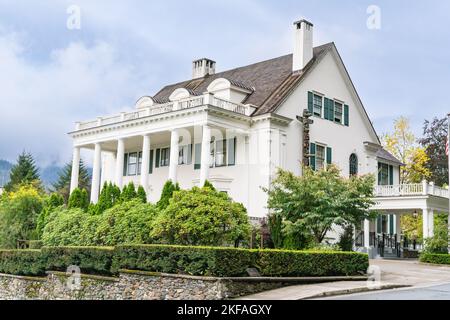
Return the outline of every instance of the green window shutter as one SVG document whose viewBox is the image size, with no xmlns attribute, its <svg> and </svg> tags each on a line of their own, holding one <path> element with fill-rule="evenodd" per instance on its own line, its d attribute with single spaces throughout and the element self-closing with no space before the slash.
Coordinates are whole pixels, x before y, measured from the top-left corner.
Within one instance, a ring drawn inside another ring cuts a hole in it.
<svg viewBox="0 0 450 320">
<path fill-rule="evenodd" d="M 234 166 L 236 162 L 236 137 L 232 139 L 229 139 L 228 141 L 228 146 L 227 144 L 228 151 L 227 149 L 228 159 L 228 166 Z"/>
<path fill-rule="evenodd" d="M 344 124 L 345 126 L 349 126 L 349 107 L 348 105 L 344 105 Z"/>
<path fill-rule="evenodd" d="M 152 174 L 153 172 L 153 164 L 154 150 L 151 150 L 150 153 L 149 169 L 149 174 Z"/>
<path fill-rule="evenodd" d="M 192 163 L 192 148 L 193 148 L 192 144 L 189 144 L 187 148 L 188 155 L 187 164 L 187 165 L 191 165 Z"/>
<path fill-rule="evenodd" d="M 308 92 L 308 111 L 311 113 L 313 113 L 313 94 L 312 92 Z"/>
<path fill-rule="evenodd" d="M 389 219 L 390 233 L 392 236 L 394 233 L 394 215 L 389 215 Z"/>
<path fill-rule="evenodd" d="M 123 176 L 127 176 L 128 160 L 128 154 L 124 154 L 124 163 L 123 172 Z"/>
<path fill-rule="evenodd" d="M 328 98 L 324 98 L 324 119 L 328 120 L 329 118 L 329 100 Z"/>
<path fill-rule="evenodd" d="M 194 169 L 197 170 L 201 169 L 201 149 L 202 145 L 200 142 L 199 144 L 195 144 L 195 148 L 194 152 L 195 156 L 194 165 Z"/>
<path fill-rule="evenodd" d="M 155 164 L 155 168 L 159 168 L 160 166 L 160 159 L 161 149 L 156 149 L 156 155 Z"/>
<path fill-rule="evenodd" d="M 331 165 L 332 163 L 332 149 L 331 147 L 327 147 L 326 153 L 327 163 L 327 164 Z"/>
<path fill-rule="evenodd" d="M 382 232 L 382 217 L 380 214 L 377 218 L 377 233 L 381 234 Z"/>
<path fill-rule="evenodd" d="M 316 169 L 316 156 L 315 158 L 316 150 L 316 145 L 315 143 L 311 143 L 310 146 L 310 155 L 311 155 L 309 159 L 310 159 L 310 168 L 315 171 Z"/>
<path fill-rule="evenodd" d="M 394 180 L 393 169 L 394 169 L 392 165 L 390 165 L 389 168 L 389 183 L 390 185 L 394 185 Z"/>
<path fill-rule="evenodd" d="M 334 122 L 334 112 L 335 108 L 334 104 L 334 100 L 331 100 L 330 98 L 329 103 L 329 120 Z"/>
</svg>

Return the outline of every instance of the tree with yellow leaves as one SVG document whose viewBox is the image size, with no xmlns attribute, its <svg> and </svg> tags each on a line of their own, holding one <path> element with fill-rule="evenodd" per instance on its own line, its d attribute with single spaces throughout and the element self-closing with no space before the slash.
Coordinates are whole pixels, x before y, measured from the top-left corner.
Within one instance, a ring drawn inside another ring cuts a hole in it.
<svg viewBox="0 0 450 320">
<path fill-rule="evenodd" d="M 382 143 L 385 149 L 391 153 L 405 165 L 401 167 L 400 178 L 400 183 L 420 183 L 422 180 L 427 179 L 432 175 L 426 165 L 430 159 L 427 154 L 425 149 L 418 145 L 417 139 L 410 128 L 409 118 L 401 117 L 394 121 L 394 131 L 391 133 L 384 134 L 382 138 Z"/>
</svg>

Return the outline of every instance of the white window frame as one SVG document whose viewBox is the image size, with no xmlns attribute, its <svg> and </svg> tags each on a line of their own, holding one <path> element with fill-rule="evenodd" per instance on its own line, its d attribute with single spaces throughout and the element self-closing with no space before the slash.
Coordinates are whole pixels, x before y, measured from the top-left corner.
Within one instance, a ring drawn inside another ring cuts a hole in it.
<svg viewBox="0 0 450 320">
<path fill-rule="evenodd" d="M 332 100 L 334 101 L 334 110 L 333 121 L 336 123 L 343 124 L 343 119 L 344 107 L 344 103 L 340 101 L 336 100 Z M 340 107 L 340 113 L 336 111 L 338 110 L 337 105 L 341 106 Z M 338 114 L 340 114 L 340 118 L 337 118 Z M 337 120 L 338 119 L 340 120 Z"/>
<path fill-rule="evenodd" d="M 319 117 L 323 118 L 324 103 L 324 99 L 323 95 L 321 95 L 317 93 L 313 92 L 313 115 Z M 317 106 L 316 102 L 316 98 L 320 98 L 320 114 L 317 114 L 316 111 L 316 106 Z"/>
<path fill-rule="evenodd" d="M 160 167 L 168 167 L 170 164 L 170 147 L 166 147 L 164 148 L 160 148 L 160 157 L 159 162 Z M 166 156 L 167 157 L 163 157 L 163 151 Z"/>
<path fill-rule="evenodd" d="M 316 171 L 323 170 L 321 169 L 326 169 L 327 165 L 327 156 L 326 154 L 327 150 L 327 146 L 323 144 L 320 144 L 316 143 L 315 162 L 315 167 Z M 318 164 L 319 158 L 319 151 L 318 153 L 319 148 L 323 148 L 323 159 L 321 158 L 323 162 L 323 166 L 321 167 L 320 168 Z"/>
</svg>

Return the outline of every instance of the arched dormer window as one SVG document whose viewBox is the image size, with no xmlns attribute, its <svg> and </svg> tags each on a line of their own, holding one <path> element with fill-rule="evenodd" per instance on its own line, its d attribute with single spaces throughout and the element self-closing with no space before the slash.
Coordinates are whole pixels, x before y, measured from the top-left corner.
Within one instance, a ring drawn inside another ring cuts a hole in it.
<svg viewBox="0 0 450 320">
<path fill-rule="evenodd" d="M 141 98 L 136 102 L 136 108 L 139 109 L 151 107 L 154 105 L 154 101 L 152 97 L 146 96 L 145 96 Z"/>
<path fill-rule="evenodd" d="M 349 162 L 349 172 L 350 176 L 354 176 L 358 175 L 358 159 L 357 155 L 353 153 L 353 154 L 350 155 Z"/>
<path fill-rule="evenodd" d="M 227 100 L 237 103 L 240 103 L 245 100 L 246 97 L 253 92 L 253 89 L 235 81 L 231 81 L 225 78 L 219 78 L 211 82 L 207 89 L 208 92 L 214 94 L 216 97 Z"/>
<path fill-rule="evenodd" d="M 183 88 L 179 88 L 175 90 L 174 90 L 172 94 L 170 95 L 169 100 L 173 102 L 174 101 L 176 101 L 184 99 L 188 99 L 191 95 L 189 91 L 187 89 Z"/>
</svg>

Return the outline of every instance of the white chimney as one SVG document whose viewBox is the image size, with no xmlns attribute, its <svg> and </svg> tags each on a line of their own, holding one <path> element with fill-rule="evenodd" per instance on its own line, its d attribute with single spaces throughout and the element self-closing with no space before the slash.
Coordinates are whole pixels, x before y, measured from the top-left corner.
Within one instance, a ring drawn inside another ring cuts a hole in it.
<svg viewBox="0 0 450 320">
<path fill-rule="evenodd" d="M 193 73 L 192 78 L 194 79 L 201 78 L 207 75 L 210 75 L 215 74 L 215 70 L 216 62 L 206 58 L 204 58 L 197 60 L 193 61 Z"/>
<path fill-rule="evenodd" d="M 313 24 L 306 20 L 301 20 L 294 23 L 294 41 L 293 64 L 293 71 L 297 71 L 301 70 L 310 62 L 313 57 Z"/>
</svg>

